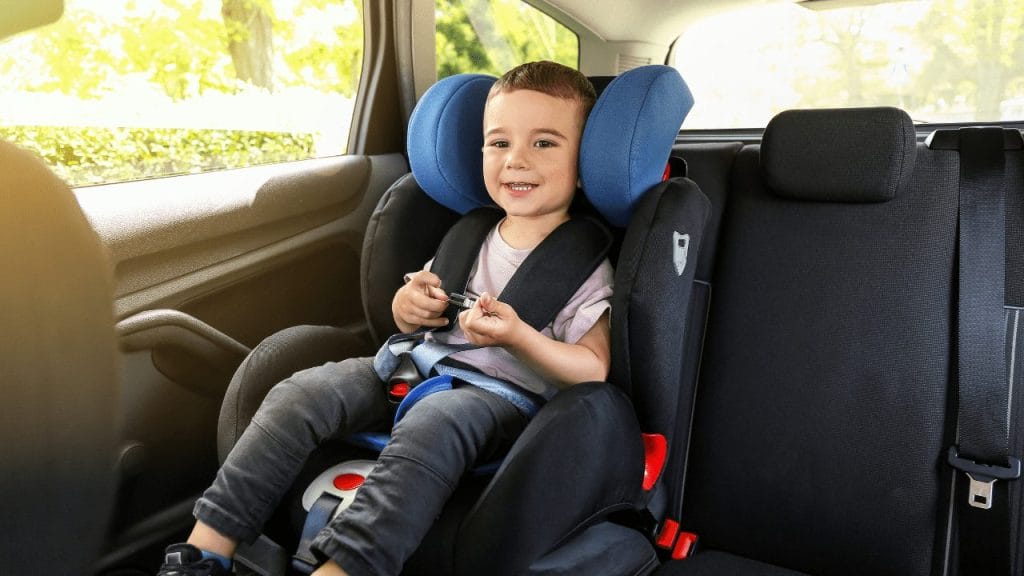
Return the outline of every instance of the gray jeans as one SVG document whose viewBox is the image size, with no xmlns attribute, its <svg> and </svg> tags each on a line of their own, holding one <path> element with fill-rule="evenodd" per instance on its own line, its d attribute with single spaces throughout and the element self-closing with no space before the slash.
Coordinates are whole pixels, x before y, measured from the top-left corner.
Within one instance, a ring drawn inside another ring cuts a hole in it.
<svg viewBox="0 0 1024 576">
<path fill-rule="evenodd" d="M 333 559 L 353 576 L 380 576 L 399 573 L 406 559 L 414 552 L 463 475 L 475 462 L 491 459 L 509 448 L 528 422 L 515 406 L 498 396 L 470 385 L 428 396 L 417 403 L 394 428 L 391 441 L 379 457 L 378 463 L 348 508 L 316 537 L 313 550 Z M 372 358 L 355 358 L 302 371 L 273 387 L 220 469 L 213 484 L 196 503 L 194 516 L 223 534 L 241 541 L 254 540 L 312 451 L 324 441 L 385 424 L 392 414 L 380 381 L 372 367 Z"/>
</svg>

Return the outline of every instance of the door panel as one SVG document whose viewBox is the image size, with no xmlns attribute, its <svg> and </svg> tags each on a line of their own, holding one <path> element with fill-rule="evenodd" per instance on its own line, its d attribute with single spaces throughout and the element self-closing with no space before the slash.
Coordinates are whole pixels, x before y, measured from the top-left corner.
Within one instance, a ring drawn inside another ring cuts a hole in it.
<svg viewBox="0 0 1024 576">
<path fill-rule="evenodd" d="M 108 549 L 100 571 L 123 567 L 129 558 L 160 558 L 144 548 L 182 537 L 191 523 L 191 503 L 211 483 L 217 468 L 216 432 L 221 400 L 235 369 L 250 349 L 269 334 L 297 324 L 338 325 L 365 335 L 359 284 L 359 266 L 362 238 L 371 212 L 386 189 L 409 169 L 402 155 L 349 156 L 207 174 L 119 184 L 77 190 L 79 202 L 111 253 L 115 275 L 115 306 L 122 357 L 120 489 Z"/>
</svg>

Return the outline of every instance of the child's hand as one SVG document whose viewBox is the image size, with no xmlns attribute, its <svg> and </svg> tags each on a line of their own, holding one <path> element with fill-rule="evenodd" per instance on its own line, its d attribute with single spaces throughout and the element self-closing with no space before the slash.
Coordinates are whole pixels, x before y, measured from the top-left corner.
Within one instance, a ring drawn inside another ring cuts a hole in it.
<svg viewBox="0 0 1024 576">
<path fill-rule="evenodd" d="M 460 325 L 470 343 L 481 346 L 507 346 L 513 342 L 522 323 L 518 316 L 511 306 L 499 301 L 485 291 L 478 299 L 473 308 L 462 312 L 459 317 Z"/>
<path fill-rule="evenodd" d="M 395 321 L 401 331 L 406 333 L 411 332 L 420 327 L 437 327 L 447 325 L 448 319 L 440 316 L 448 306 L 448 295 L 440 288 L 442 280 L 436 275 L 427 271 L 420 271 L 407 276 L 408 280 L 396 293 L 392 303 L 392 310 Z"/>
</svg>

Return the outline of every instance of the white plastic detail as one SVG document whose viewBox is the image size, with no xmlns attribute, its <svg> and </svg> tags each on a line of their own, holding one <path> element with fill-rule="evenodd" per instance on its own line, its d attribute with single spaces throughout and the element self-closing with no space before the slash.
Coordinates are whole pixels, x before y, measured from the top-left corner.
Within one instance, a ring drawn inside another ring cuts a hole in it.
<svg viewBox="0 0 1024 576">
<path fill-rule="evenodd" d="M 302 497 L 302 506 L 308 512 L 319 497 L 325 492 L 340 498 L 341 502 L 334 513 L 334 517 L 348 507 L 352 502 L 359 487 L 347 490 L 342 490 L 335 486 L 335 479 L 344 475 L 358 475 L 365 479 L 377 462 L 368 460 L 350 460 L 338 464 L 329 468 L 316 477 L 305 490 Z"/>
</svg>

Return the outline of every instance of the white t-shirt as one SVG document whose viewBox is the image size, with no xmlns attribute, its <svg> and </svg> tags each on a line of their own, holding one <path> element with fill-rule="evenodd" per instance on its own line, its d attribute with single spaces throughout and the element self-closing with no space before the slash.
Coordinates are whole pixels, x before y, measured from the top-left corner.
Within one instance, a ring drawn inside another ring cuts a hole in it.
<svg viewBox="0 0 1024 576">
<path fill-rule="evenodd" d="M 547 337 L 574 345 L 585 335 L 611 306 L 613 268 L 606 258 L 576 292 L 552 322 L 540 332 Z M 486 237 L 479 253 L 475 272 L 469 282 L 466 294 L 474 298 L 485 292 L 498 296 L 532 249 L 515 249 L 506 243 L 499 232 L 500 222 Z M 488 347 L 453 354 L 451 358 L 472 366 L 480 372 L 517 384 L 527 390 L 549 399 L 558 391 L 557 387 L 516 358 L 513 354 L 500 347 Z M 434 333 L 427 336 L 443 343 L 459 344 L 468 342 L 457 323 L 451 331 Z M 448 292 L 459 288 L 442 286 Z M 430 270 L 431 260 L 423 269 Z"/>
</svg>

